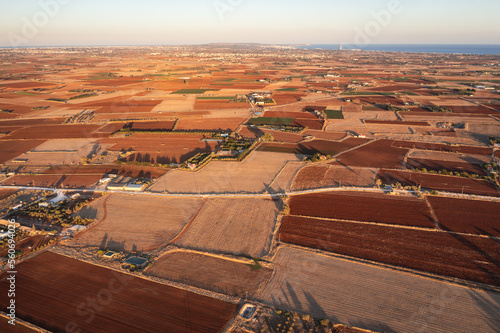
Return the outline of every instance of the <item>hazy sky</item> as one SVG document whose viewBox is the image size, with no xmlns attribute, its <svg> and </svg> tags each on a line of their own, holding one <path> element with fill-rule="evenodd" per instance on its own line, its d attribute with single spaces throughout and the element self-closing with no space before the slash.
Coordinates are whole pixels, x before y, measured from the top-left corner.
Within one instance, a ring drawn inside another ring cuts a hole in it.
<svg viewBox="0 0 500 333">
<path fill-rule="evenodd" d="M 191 44 L 219 42 L 236 42 L 336 44 L 364 44 L 405 43 L 430 44 L 434 43 L 461 44 L 500 44 L 500 25 L 497 20 L 500 9 L 500 0 L 359 0 L 355 1 L 319 0 L 300 1 L 296 0 L 60 0 L 0 0 L 0 46 L 114 45 Z"/>
</svg>

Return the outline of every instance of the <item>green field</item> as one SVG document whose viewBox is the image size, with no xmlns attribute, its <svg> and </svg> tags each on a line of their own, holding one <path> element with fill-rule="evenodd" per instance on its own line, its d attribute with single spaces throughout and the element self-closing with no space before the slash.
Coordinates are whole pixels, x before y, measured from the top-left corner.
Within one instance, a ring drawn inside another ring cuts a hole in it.
<svg viewBox="0 0 500 333">
<path fill-rule="evenodd" d="M 419 95 L 413 92 L 409 91 L 401 91 L 400 93 L 404 95 L 413 96 L 419 96 Z"/>
<path fill-rule="evenodd" d="M 328 119 L 344 119 L 344 117 L 342 111 L 338 110 L 325 110 L 325 112 L 327 116 Z"/>
<path fill-rule="evenodd" d="M 296 88 L 281 88 L 283 89 L 279 89 L 275 91 L 284 92 L 295 92 L 299 90 Z"/>
<path fill-rule="evenodd" d="M 15 92 L 15 94 L 23 95 L 32 96 L 37 96 L 40 94 L 25 92 Z"/>
<path fill-rule="evenodd" d="M 270 118 L 265 117 L 262 117 L 258 118 L 252 118 L 248 123 L 248 124 L 253 125 L 257 125 L 257 126 L 262 125 L 266 125 L 285 126 L 289 126 L 293 123 L 294 119 L 292 118 L 276 118 L 268 117 Z"/>
<path fill-rule="evenodd" d="M 204 97 L 199 97 L 196 99 L 201 100 L 233 100 L 236 98 L 233 96 L 202 96 Z"/>
<path fill-rule="evenodd" d="M 207 91 L 214 91 L 214 89 L 182 89 L 172 93 L 175 94 L 202 94 L 206 92 Z"/>
</svg>

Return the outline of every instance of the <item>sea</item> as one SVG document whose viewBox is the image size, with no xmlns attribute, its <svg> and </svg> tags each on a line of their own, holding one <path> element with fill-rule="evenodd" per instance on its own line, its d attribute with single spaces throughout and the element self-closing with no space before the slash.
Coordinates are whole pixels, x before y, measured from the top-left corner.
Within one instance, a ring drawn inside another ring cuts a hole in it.
<svg viewBox="0 0 500 333">
<path fill-rule="evenodd" d="M 352 49 L 356 49 L 368 51 L 400 52 L 432 53 L 457 54 L 493 55 L 500 55 L 500 45 L 490 44 L 378 44 L 352 45 L 345 44 L 341 47 L 345 50 Z M 309 49 L 340 50 L 341 44 L 310 44 L 312 45 L 299 46 L 298 48 Z"/>
</svg>

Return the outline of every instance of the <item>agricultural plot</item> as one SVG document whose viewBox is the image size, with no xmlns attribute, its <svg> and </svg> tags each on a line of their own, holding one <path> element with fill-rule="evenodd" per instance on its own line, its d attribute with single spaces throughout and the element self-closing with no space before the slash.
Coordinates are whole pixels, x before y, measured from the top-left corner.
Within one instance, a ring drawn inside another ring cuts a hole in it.
<svg viewBox="0 0 500 333">
<path fill-rule="evenodd" d="M 492 148 L 471 146 L 462 146 L 450 145 L 435 143 L 418 142 L 406 141 L 394 141 L 393 146 L 400 148 L 407 148 L 425 150 L 429 150 L 443 152 L 451 152 L 463 154 L 474 155 L 482 155 L 491 156 L 492 152 Z"/>
<path fill-rule="evenodd" d="M 339 161 L 331 163 L 334 165 L 355 166 L 361 167 L 397 169 L 401 167 L 405 157 L 409 150 L 409 149 L 394 147 L 394 141 L 388 140 L 378 140 L 340 155 L 337 159 Z"/>
<path fill-rule="evenodd" d="M 45 142 L 45 140 L 11 140 L 5 141 L 1 140 L 0 143 L 0 163 L 4 163 L 21 155 L 31 150 Z"/>
<path fill-rule="evenodd" d="M 203 289 L 238 297 L 256 297 L 271 277 L 273 270 L 269 268 L 258 265 L 252 260 L 232 259 L 190 251 L 175 251 L 167 253 L 154 262 L 155 263 L 144 272 L 148 275 L 155 276 L 163 279 L 185 284 Z"/>
<path fill-rule="evenodd" d="M 71 125 L 47 125 L 33 126 L 20 130 L 15 131 L 4 137 L 4 139 L 15 140 L 22 139 L 26 140 L 45 139 L 45 140 L 52 139 L 68 139 L 91 138 L 102 138 L 107 137 L 112 133 L 96 132 L 103 125 L 93 125 L 85 124 Z"/>
<path fill-rule="evenodd" d="M 340 142 L 324 140 L 315 140 L 307 142 L 294 144 L 292 143 L 264 143 L 259 147 L 259 151 L 264 151 L 271 152 L 292 154 L 311 155 L 318 153 L 325 155 L 336 155 L 342 152 L 363 144 L 368 142 L 371 140 L 359 138 L 349 138 Z"/>
<path fill-rule="evenodd" d="M 192 198 L 168 198 L 153 196 L 137 196 L 121 194 L 112 194 L 96 201 L 81 210 L 78 215 L 84 218 L 98 219 L 99 223 L 84 233 L 78 235 L 72 242 L 72 246 L 87 247 L 97 247 L 120 251 L 147 251 L 159 248 L 168 244 L 183 228 L 190 220 L 202 203 L 202 199 Z"/>
<path fill-rule="evenodd" d="M 491 156 L 473 154 L 461 154 L 445 152 L 439 152 L 423 150 L 413 150 L 408 156 L 409 158 L 416 159 L 423 159 L 436 160 L 448 162 L 461 163 L 465 163 L 483 165 L 483 164 L 492 163 Z"/>
<path fill-rule="evenodd" d="M 486 196 L 492 196 L 496 197 L 500 196 L 500 193 L 492 183 L 484 180 L 433 174 L 429 174 L 395 170 L 381 170 L 378 175 L 383 184 L 387 184 L 394 185 L 398 183 L 404 186 L 420 186 L 424 189 L 429 189 L 457 193 L 462 193 Z"/>
<path fill-rule="evenodd" d="M 187 327 L 192 332 L 220 332 L 236 312 L 237 305 L 203 296 L 90 264 L 50 252 L 45 252 L 19 266 L 19 272 L 16 276 L 16 316 L 50 331 L 61 332 L 69 329 L 100 333 L 115 331 L 120 332 L 185 332 Z M 0 291 L 6 295 L 10 284 L 4 274 L 0 283 Z M 7 306 L 8 299 L 4 296 L 0 301 L 3 309 Z"/>
<path fill-rule="evenodd" d="M 465 173 L 471 174 L 469 175 L 476 174 L 482 176 L 486 176 L 487 172 L 481 165 L 464 162 L 457 162 L 437 160 L 425 159 L 420 159 L 408 158 L 406 166 L 409 169 L 432 170 L 437 171 L 446 170 L 450 172 Z"/>
<path fill-rule="evenodd" d="M 424 200 L 411 197 L 394 197 L 383 194 L 364 192 L 332 192 L 330 193 L 317 193 L 293 196 L 289 201 L 290 213 L 294 215 L 345 220 L 369 222 L 410 226 L 431 228 L 435 227 L 429 208 Z"/>
<path fill-rule="evenodd" d="M 248 255 L 259 258 L 267 254 L 270 248 L 272 234 L 277 216 L 281 208 L 281 201 L 257 198 L 214 198 L 207 201 L 185 231 L 175 240 L 175 244 L 181 247 L 198 250 L 220 253 L 226 253 L 238 255 Z"/>
<path fill-rule="evenodd" d="M 290 161 L 301 161 L 300 156 L 289 154 L 280 154 L 265 152 L 254 152 L 242 162 L 213 161 L 208 165 L 197 172 L 190 172 L 178 170 L 174 170 L 168 173 L 157 181 L 149 190 L 153 192 L 184 193 L 261 193 L 265 191 L 284 166 Z"/>
<path fill-rule="evenodd" d="M 395 121 L 375 120 L 365 120 L 366 125 L 367 124 L 376 125 L 391 125 L 412 126 L 419 126 L 428 127 L 432 126 L 427 122 L 407 121 Z"/>
<path fill-rule="evenodd" d="M 54 166 L 43 173 L 47 174 L 68 175 L 72 175 L 76 174 L 80 175 L 93 174 L 101 176 L 108 174 L 114 174 L 120 176 L 136 178 L 157 178 L 163 176 L 169 169 L 140 166 L 126 165 L 121 166 L 115 165 L 76 165 L 74 166 Z"/>
<path fill-rule="evenodd" d="M 319 219 L 295 216 L 285 216 L 279 232 L 279 239 L 284 242 L 323 250 L 353 257 L 417 270 L 492 285 L 500 286 L 500 268 L 497 263 L 500 259 L 500 244 L 493 239 L 474 236 L 453 234 L 441 231 L 432 230 L 428 231 L 341 221 Z"/>
<path fill-rule="evenodd" d="M 145 134 L 141 133 L 124 138 L 114 138 L 104 139 L 99 142 L 102 144 L 113 144 L 108 150 L 113 151 L 120 152 L 125 155 L 119 159 L 126 162 L 146 162 L 152 164 L 158 163 L 159 164 L 182 163 L 200 152 L 214 152 L 220 143 L 215 141 L 208 142 L 202 140 L 204 135 L 178 134 L 167 134 L 163 135 L 155 134 Z"/>
<path fill-rule="evenodd" d="M 498 293 L 471 289 L 431 279 L 426 279 L 406 273 L 282 246 L 273 260 L 276 272 L 271 281 L 266 287 L 261 297 L 263 301 L 276 307 L 311 315 L 317 318 L 328 318 L 332 321 L 378 332 L 417 332 L 421 331 L 440 332 L 489 332 L 500 325 L 498 314 L 500 310 L 500 297 Z M 465 327 L 463 321 L 464 317 L 468 318 Z"/>
<path fill-rule="evenodd" d="M 442 229 L 457 232 L 474 234 L 500 237 L 500 202 L 494 201 L 471 200 L 431 196 L 428 199 L 438 219 L 439 224 Z"/>
<path fill-rule="evenodd" d="M 168 131 L 172 130 L 176 122 L 177 121 L 148 121 L 144 122 L 134 122 L 125 127 L 129 127 L 131 131 Z"/>
<path fill-rule="evenodd" d="M 343 132 L 327 132 L 315 130 L 307 130 L 302 133 L 307 136 L 312 136 L 316 138 L 316 139 L 331 140 L 341 140 L 347 137 L 347 134 Z"/>
<path fill-rule="evenodd" d="M 9 178 L 2 183 L 2 185 L 11 186 L 26 186 L 48 188 L 82 189 L 90 187 L 95 184 L 101 179 L 101 175 L 66 175 L 44 174 L 39 175 L 16 175 Z"/>
<path fill-rule="evenodd" d="M 323 188 L 342 186 L 355 187 L 373 187 L 376 183 L 378 169 L 328 165 L 324 164 L 312 164 L 314 165 L 309 165 L 300 170 L 300 171 L 293 180 L 291 190 L 296 191 Z"/>
<path fill-rule="evenodd" d="M 275 193 L 287 193 L 291 191 L 291 186 L 293 180 L 297 174 L 305 165 L 303 162 L 288 162 L 287 164 L 273 181 L 269 187 L 268 192 L 272 194 Z"/>
<path fill-rule="evenodd" d="M 208 131 L 212 130 L 229 131 L 236 131 L 241 124 L 247 119 L 243 118 L 216 118 L 194 119 L 188 119 L 180 118 L 176 126 L 176 130 L 181 130 L 192 131 L 201 130 Z"/>
</svg>

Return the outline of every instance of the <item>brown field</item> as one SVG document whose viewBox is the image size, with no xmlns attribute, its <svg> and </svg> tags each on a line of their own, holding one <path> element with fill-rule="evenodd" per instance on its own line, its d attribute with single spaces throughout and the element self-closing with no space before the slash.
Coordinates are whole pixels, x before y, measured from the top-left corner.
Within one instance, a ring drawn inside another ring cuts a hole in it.
<svg viewBox="0 0 500 333">
<path fill-rule="evenodd" d="M 491 156 L 482 155 L 462 154 L 457 153 L 443 152 L 424 150 L 413 150 L 408 156 L 409 158 L 416 159 L 425 159 L 443 161 L 447 162 L 464 163 L 476 164 L 481 165 L 492 162 Z"/>
<path fill-rule="evenodd" d="M 303 134 L 308 136 L 312 136 L 316 138 L 316 139 L 331 140 L 341 140 L 345 138 L 346 138 L 347 134 L 343 132 L 326 132 L 315 130 L 306 130 Z"/>
<path fill-rule="evenodd" d="M 14 158 L 31 150 L 45 142 L 45 140 L 11 140 L 5 141 L 1 140 L 0 143 L 0 163 L 4 163 Z"/>
<path fill-rule="evenodd" d="M 182 118 L 178 120 L 176 128 L 178 130 L 225 130 L 236 131 L 241 124 L 247 119 L 245 118 L 216 118 L 194 119 L 186 119 Z"/>
<path fill-rule="evenodd" d="M 91 138 L 102 138 L 107 137 L 112 133 L 99 132 L 101 133 L 96 132 L 103 125 L 93 125 L 85 124 L 71 125 L 44 125 L 27 127 L 27 128 L 13 132 L 5 137 L 3 138 L 8 140 L 19 139 L 56 139 Z"/>
<path fill-rule="evenodd" d="M 443 170 L 447 170 L 451 172 L 460 172 L 458 173 L 466 172 L 470 174 L 477 174 L 481 176 L 486 176 L 487 174 L 486 170 L 481 166 L 477 164 L 472 164 L 465 162 L 453 162 L 436 160 L 424 159 L 417 159 L 409 158 L 407 162 L 407 169 L 424 169 L 438 171 Z"/>
<path fill-rule="evenodd" d="M 184 193 L 261 193 L 265 192 L 276 176 L 289 161 L 300 161 L 300 157 L 291 154 L 287 154 L 263 152 L 254 152 L 242 162 L 213 161 L 208 165 L 197 172 L 190 172 L 175 170 L 168 173 L 157 181 L 149 190 L 153 192 Z"/>
<path fill-rule="evenodd" d="M 144 130 L 142 131 L 153 130 L 160 130 L 167 131 L 172 130 L 176 122 L 177 121 L 148 121 L 146 122 L 135 122 L 128 124 L 127 128 L 128 127 L 133 131 L 139 131 Z"/>
<path fill-rule="evenodd" d="M 302 162 L 288 162 L 286 166 L 282 169 L 278 176 L 273 180 L 267 192 L 271 194 L 276 193 L 289 193 L 291 190 L 292 181 L 293 181 L 297 174 L 306 164 Z"/>
<path fill-rule="evenodd" d="M 291 126 L 295 126 L 302 127 L 315 130 L 322 130 L 325 123 L 325 121 L 321 119 L 306 119 L 296 118 L 291 125 Z"/>
<path fill-rule="evenodd" d="M 97 333 L 114 331 L 119 332 L 220 332 L 236 312 L 237 305 L 210 298 L 101 267 L 49 252 L 45 252 L 19 266 L 19 272 L 16 276 L 16 313 L 18 317 L 51 331 L 62 332 L 68 328 Z M 5 274 L 0 283 L 0 289 L 5 296 L 9 287 Z M 4 297 L 0 300 L 2 308 L 6 307 L 8 299 Z M 94 302 L 98 311 L 88 302 Z"/>
<path fill-rule="evenodd" d="M 29 326 L 24 323 L 20 322 L 20 320 L 16 320 L 16 326 L 12 325 L 8 322 L 10 319 L 2 315 L 0 317 L 0 331 L 2 332 L 17 333 L 39 333 L 40 331 L 36 328 Z"/>
<path fill-rule="evenodd" d="M 434 274 L 458 278 L 493 285 L 500 286 L 500 269 L 498 265 L 500 258 L 500 244 L 492 239 L 463 235 L 456 235 L 441 231 L 432 231 L 405 229 L 401 228 L 330 220 L 323 220 L 294 216 L 286 216 L 283 220 L 279 235 L 281 241 L 303 246 L 314 248 L 349 256 L 427 272 Z"/>
<path fill-rule="evenodd" d="M 366 125 L 367 124 L 380 125 L 392 125 L 411 126 L 431 126 L 428 122 L 408 121 L 394 121 L 374 120 L 365 120 Z"/>
<path fill-rule="evenodd" d="M 407 171 L 391 170 L 381 170 L 378 175 L 378 178 L 385 184 L 394 184 L 399 183 L 405 186 L 420 186 L 425 189 L 434 189 L 440 191 L 444 191 L 458 193 L 464 193 L 478 195 L 499 197 L 500 193 L 493 184 L 487 181 L 478 179 L 472 179 L 461 177 L 448 176 L 432 174 L 419 173 Z"/>
<path fill-rule="evenodd" d="M 263 117 L 280 118 L 285 118 L 304 119 L 318 119 L 318 117 L 313 114 L 309 112 L 296 112 L 276 111 L 268 111 L 264 113 Z"/>
<path fill-rule="evenodd" d="M 396 169 L 401 167 L 405 156 L 410 149 L 398 148 L 394 146 L 394 141 L 390 140 L 378 140 L 364 146 L 345 153 L 338 156 L 338 162 L 334 162 L 331 164 L 336 165 L 353 166 L 377 168 L 385 168 Z"/>
<path fill-rule="evenodd" d="M 328 318 L 334 322 L 379 332 L 490 332 L 492 328 L 500 326 L 500 321 L 497 315 L 500 311 L 500 297 L 498 293 L 471 289 L 398 271 L 292 248 L 285 246 L 281 246 L 273 261 L 276 273 L 263 292 L 261 298 L 265 302 L 275 307 L 309 314 L 317 318 Z M 464 330 L 463 315 L 468 319 Z M 354 248 L 362 249 L 358 242 Z"/>
<path fill-rule="evenodd" d="M 19 190 L 15 189 L 0 189 L 0 200 L 2 200 L 14 194 Z"/>
<path fill-rule="evenodd" d="M 424 200 L 411 197 L 395 196 L 389 196 L 385 194 L 379 194 L 363 192 L 332 192 L 328 193 L 319 193 L 293 196 L 289 201 L 290 213 L 294 215 L 356 221 L 371 222 L 431 228 L 435 227 L 429 208 Z"/>
<path fill-rule="evenodd" d="M 101 179 L 102 175 L 54 175 L 48 174 L 46 175 L 16 175 L 9 178 L 2 183 L 2 185 L 11 186 L 24 186 L 39 187 L 50 188 L 48 187 L 79 189 L 87 188 L 96 183 Z"/>
<path fill-rule="evenodd" d="M 204 135 L 178 134 L 167 134 L 163 135 L 155 134 L 141 134 L 143 133 L 123 138 L 114 138 L 104 139 L 99 142 L 102 144 L 113 144 L 108 150 L 112 151 L 131 152 L 131 155 L 123 158 L 120 160 L 165 164 L 176 163 L 180 163 L 201 152 L 213 152 L 220 143 L 218 142 L 208 142 L 202 141 Z"/>
<path fill-rule="evenodd" d="M 45 172 L 45 174 L 68 175 L 73 175 L 75 174 L 80 175 L 93 174 L 103 176 L 107 174 L 114 174 L 122 176 L 137 178 L 158 178 L 164 175 L 169 169 L 149 167 L 128 165 L 121 166 L 115 165 L 76 165 L 74 166 L 54 166 Z"/>
<path fill-rule="evenodd" d="M 279 201 L 257 198 L 214 198 L 207 201 L 184 233 L 175 240 L 175 244 L 181 247 L 203 251 L 241 255 L 249 255 L 253 257 L 260 258 L 269 252 L 272 234 L 281 205 Z"/>
<path fill-rule="evenodd" d="M 369 139 L 349 138 L 348 139 L 338 142 L 323 140 L 315 140 L 308 142 L 294 144 L 292 143 L 264 143 L 259 148 L 260 151 L 267 151 L 281 153 L 313 155 L 319 153 L 326 155 L 335 155 L 370 141 Z"/>
<path fill-rule="evenodd" d="M 103 249 L 110 249 L 120 251 L 148 251 L 167 245 L 182 229 L 188 223 L 202 203 L 202 199 L 180 198 L 168 198 L 153 196 L 138 196 L 122 194 L 112 194 L 95 201 L 77 214 L 85 218 L 98 219 L 99 223 L 84 233 L 79 234 L 73 241 L 71 245 L 85 247 L 99 247 Z"/>
<path fill-rule="evenodd" d="M 251 260 L 240 260 L 230 259 L 189 251 L 175 251 L 167 253 L 155 261 L 153 265 L 146 270 L 145 274 L 180 283 L 237 297 L 248 297 L 253 298 L 257 296 L 270 279 L 273 271 L 272 269 L 265 267 L 254 271 L 251 266 L 256 264 Z"/>
<path fill-rule="evenodd" d="M 415 142 L 407 141 L 394 141 L 393 147 L 408 148 L 426 150 L 431 150 L 445 152 L 452 152 L 464 154 L 481 155 L 486 155 L 491 156 L 492 152 L 492 148 L 483 147 L 467 146 L 460 146 L 450 145 L 435 143 Z"/>
<path fill-rule="evenodd" d="M 499 237 L 500 235 L 500 202 L 473 200 L 439 197 L 430 196 L 428 199 L 438 219 L 440 226 L 443 230 Z"/>
<path fill-rule="evenodd" d="M 306 94 L 298 92 L 293 92 L 295 93 L 277 93 L 273 94 L 272 98 L 276 103 L 277 105 L 281 105 L 294 103 L 300 100 L 301 98 L 306 96 Z"/>
<path fill-rule="evenodd" d="M 58 118 L 54 118 L 32 119 L 22 119 L 6 120 L 0 121 L 0 128 L 3 127 L 24 127 L 40 125 L 55 125 L 62 124 L 65 120 L 65 118 L 61 118 L 59 117 Z M 1 109 L 4 106 L 0 106 Z"/>
<path fill-rule="evenodd" d="M 323 164 L 313 164 L 307 166 L 300 170 L 300 171 L 293 180 L 291 188 L 294 191 L 342 186 L 347 186 L 352 187 L 356 186 L 363 187 L 375 187 L 378 169 L 338 166 Z"/>
<path fill-rule="evenodd" d="M 498 114 L 498 112 L 489 108 L 482 106 L 475 105 L 465 106 L 454 106 L 446 105 L 447 108 L 452 110 L 454 114 L 455 113 L 460 113 L 458 114 L 464 113 L 483 114 L 487 115 L 492 114 Z"/>
<path fill-rule="evenodd" d="M 21 82 L 11 83 L 1 84 L 0 87 L 2 87 L 14 89 L 24 89 L 45 88 L 51 88 L 56 86 L 56 84 L 52 83 L 40 82 L 33 81 L 29 82 Z"/>
</svg>

